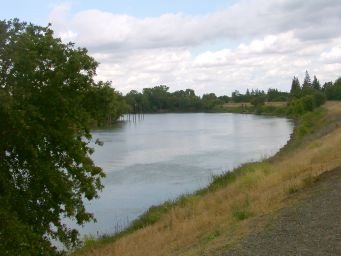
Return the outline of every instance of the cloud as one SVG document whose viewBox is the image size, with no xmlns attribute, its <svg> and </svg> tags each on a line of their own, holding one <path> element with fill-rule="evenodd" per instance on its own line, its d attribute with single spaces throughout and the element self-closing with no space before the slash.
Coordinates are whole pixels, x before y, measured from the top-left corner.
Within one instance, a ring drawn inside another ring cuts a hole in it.
<svg viewBox="0 0 341 256">
<path fill-rule="evenodd" d="M 85 10 L 71 16 L 71 4 L 65 4 L 54 8 L 50 16 L 50 20 L 59 33 L 70 33 L 77 34 L 75 39 L 80 43 L 96 50 L 109 50 L 132 49 L 163 47 L 173 47 L 194 46 L 213 39 L 249 39 L 254 37 L 293 31 L 296 37 L 303 39 L 321 39 L 328 38 L 338 32 L 338 25 L 341 21 L 341 1 L 327 1 L 323 0 L 307 1 L 282 1 L 249 0 L 236 3 L 228 8 L 205 15 L 197 16 L 174 13 L 164 14 L 158 17 L 137 18 L 121 14 L 117 14 L 96 10 Z"/>
<path fill-rule="evenodd" d="M 72 14 L 72 6 L 68 4 L 57 6 L 50 12 L 50 19 L 57 34 L 65 41 L 74 41 L 79 45 L 87 47 L 92 55 L 101 63 L 98 70 L 98 79 L 112 80 L 115 87 L 124 92 L 135 89 L 163 84 L 169 85 L 173 90 L 187 88 L 192 88 L 201 93 L 213 91 L 219 94 L 226 94 L 236 89 L 244 90 L 248 87 L 288 89 L 292 75 L 302 75 L 306 69 L 324 79 L 334 79 L 338 76 L 340 60 L 340 46 L 341 2 L 337 0 L 316 0 L 312 1 L 290 0 L 243 0 L 224 9 L 202 15 L 187 15 L 183 13 L 168 13 L 155 17 L 138 18 L 125 14 L 119 14 L 95 10 L 86 10 Z M 219 50 L 206 48 L 201 52 L 194 55 L 193 48 L 219 41 L 232 42 L 236 47 L 223 47 Z"/>
<path fill-rule="evenodd" d="M 334 47 L 327 51 L 321 53 L 321 59 L 327 63 L 341 63 L 341 44 L 339 45 Z"/>
</svg>

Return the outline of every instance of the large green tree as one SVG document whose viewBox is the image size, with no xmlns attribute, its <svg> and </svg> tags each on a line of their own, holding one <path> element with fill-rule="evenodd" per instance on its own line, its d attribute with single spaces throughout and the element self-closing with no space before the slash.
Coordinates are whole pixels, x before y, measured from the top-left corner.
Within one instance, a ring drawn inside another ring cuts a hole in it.
<svg viewBox="0 0 341 256">
<path fill-rule="evenodd" d="M 87 55 L 87 49 L 77 48 L 72 43 L 66 44 L 55 38 L 49 26 L 42 27 L 13 20 L 11 21 L 0 21 L 0 249 L 1 255 L 53 255 L 59 253 L 50 241 L 56 240 L 68 247 L 77 244 L 77 231 L 66 226 L 63 222 L 67 217 L 73 219 L 79 224 L 92 220 L 94 216 L 87 212 L 83 204 L 83 199 L 92 199 L 98 196 L 98 190 L 102 188 L 101 179 L 104 175 L 103 171 L 93 163 L 89 156 L 92 151 L 88 144 L 91 137 L 89 131 L 89 114 L 84 107 L 84 98 L 96 85 L 93 79 L 97 65 L 96 61 Z"/>
</svg>

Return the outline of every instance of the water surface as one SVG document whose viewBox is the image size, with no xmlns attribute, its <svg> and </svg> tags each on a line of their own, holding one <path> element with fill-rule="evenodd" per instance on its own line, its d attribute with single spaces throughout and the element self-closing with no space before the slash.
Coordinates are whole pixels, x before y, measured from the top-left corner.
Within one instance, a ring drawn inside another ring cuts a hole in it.
<svg viewBox="0 0 341 256">
<path fill-rule="evenodd" d="M 100 199 L 85 203 L 87 209 L 95 214 L 98 223 L 90 223 L 81 228 L 81 234 L 99 235 L 114 232 L 136 218 L 151 206 L 156 205 L 185 193 L 190 193 L 209 184 L 212 175 L 220 174 L 248 161 L 253 161 L 275 154 L 288 140 L 293 128 L 293 123 L 289 120 L 282 118 L 272 118 L 263 116 L 217 113 L 213 114 L 200 113 L 196 114 L 155 114 L 145 115 L 143 121 L 121 123 L 115 128 L 92 131 L 94 140 L 99 139 L 105 143 L 102 147 L 94 145 L 96 151 L 92 156 L 96 164 L 104 169 L 107 175 L 103 181 L 105 188 L 100 194 Z"/>
</svg>

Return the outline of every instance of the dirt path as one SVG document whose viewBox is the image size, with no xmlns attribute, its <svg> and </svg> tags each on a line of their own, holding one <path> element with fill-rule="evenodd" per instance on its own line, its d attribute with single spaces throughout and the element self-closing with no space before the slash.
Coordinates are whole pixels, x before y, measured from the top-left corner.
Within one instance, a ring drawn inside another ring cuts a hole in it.
<svg viewBox="0 0 341 256">
<path fill-rule="evenodd" d="M 251 235 L 227 252 L 222 254 L 223 256 L 238 255 L 257 255 L 261 256 L 270 255 L 333 255 L 341 256 L 341 166 L 322 175 L 312 186 L 298 193 L 299 201 L 295 206 L 281 210 L 279 213 L 263 231 Z"/>
</svg>

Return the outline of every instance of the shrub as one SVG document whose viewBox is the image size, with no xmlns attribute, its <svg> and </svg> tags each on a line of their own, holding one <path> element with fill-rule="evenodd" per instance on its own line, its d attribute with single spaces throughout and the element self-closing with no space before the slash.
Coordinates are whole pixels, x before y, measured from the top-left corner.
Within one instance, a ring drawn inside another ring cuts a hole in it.
<svg viewBox="0 0 341 256">
<path fill-rule="evenodd" d="M 261 96 L 257 96 L 257 97 L 252 98 L 250 102 L 253 106 L 257 107 L 262 106 L 265 104 L 265 97 Z"/>
<path fill-rule="evenodd" d="M 325 94 L 317 91 L 314 94 L 314 98 L 316 107 L 323 105 L 326 101 L 326 97 Z"/>
<path fill-rule="evenodd" d="M 297 116 L 302 115 L 305 111 L 302 100 L 300 99 L 294 99 L 289 102 L 287 112 L 288 115 Z"/>
<path fill-rule="evenodd" d="M 314 96 L 310 95 L 308 95 L 303 97 L 299 100 L 302 102 L 304 111 L 313 111 L 315 107 L 315 100 Z"/>
</svg>

